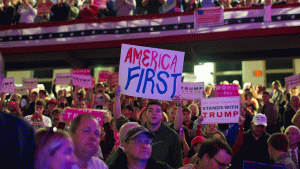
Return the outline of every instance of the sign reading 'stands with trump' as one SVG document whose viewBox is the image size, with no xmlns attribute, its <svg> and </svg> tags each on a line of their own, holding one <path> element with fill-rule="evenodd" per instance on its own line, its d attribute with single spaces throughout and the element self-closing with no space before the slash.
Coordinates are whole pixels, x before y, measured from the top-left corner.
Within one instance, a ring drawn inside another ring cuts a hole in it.
<svg viewBox="0 0 300 169">
<path fill-rule="evenodd" d="M 168 50 L 146 47 L 122 44 L 119 73 L 119 84 L 121 88 L 122 94 L 139 97 L 162 100 L 171 101 L 174 96 L 180 94 L 181 80 L 183 67 L 184 57 L 184 52 Z"/>
</svg>

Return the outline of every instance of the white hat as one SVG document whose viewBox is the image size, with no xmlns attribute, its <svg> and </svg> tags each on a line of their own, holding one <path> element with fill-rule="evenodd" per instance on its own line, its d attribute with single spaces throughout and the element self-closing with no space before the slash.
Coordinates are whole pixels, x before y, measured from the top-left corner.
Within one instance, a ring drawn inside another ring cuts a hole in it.
<svg viewBox="0 0 300 169">
<path fill-rule="evenodd" d="M 265 115 L 260 113 L 256 114 L 253 118 L 253 121 L 255 125 L 262 125 L 267 126 L 267 119 Z"/>
</svg>

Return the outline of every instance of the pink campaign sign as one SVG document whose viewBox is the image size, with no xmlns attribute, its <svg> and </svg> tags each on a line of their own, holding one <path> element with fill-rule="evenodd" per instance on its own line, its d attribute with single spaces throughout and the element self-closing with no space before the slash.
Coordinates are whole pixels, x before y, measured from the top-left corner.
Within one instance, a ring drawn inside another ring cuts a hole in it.
<svg viewBox="0 0 300 169">
<path fill-rule="evenodd" d="M 236 85 L 221 85 L 217 84 L 216 86 L 215 84 L 216 97 L 226 97 L 239 96 L 239 91 L 238 93 L 239 87 Z"/>
<path fill-rule="evenodd" d="M 98 83 L 103 82 L 107 82 L 108 80 L 108 76 L 112 74 L 110 71 L 100 71 L 99 74 Z"/>
<path fill-rule="evenodd" d="M 103 125 L 103 114 L 105 111 L 90 109 L 80 109 L 70 108 L 66 108 L 64 111 L 62 116 L 63 120 L 67 120 L 71 121 L 77 116 L 83 114 L 90 114 L 94 116 L 95 116 L 98 121 L 100 125 Z"/>
<path fill-rule="evenodd" d="M 74 74 L 88 75 L 90 75 L 90 69 L 88 68 L 85 68 L 81 69 L 73 69 L 72 72 Z"/>
</svg>

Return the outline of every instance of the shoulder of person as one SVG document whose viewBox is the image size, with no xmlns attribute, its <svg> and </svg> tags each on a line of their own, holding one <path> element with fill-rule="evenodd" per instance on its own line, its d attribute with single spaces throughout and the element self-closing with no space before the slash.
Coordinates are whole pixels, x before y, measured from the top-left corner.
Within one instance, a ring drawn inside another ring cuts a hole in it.
<svg viewBox="0 0 300 169">
<path fill-rule="evenodd" d="M 91 160 L 91 163 L 92 167 L 90 168 L 95 168 L 108 169 L 107 165 L 104 163 L 104 161 L 97 157 L 93 156 Z"/>
</svg>

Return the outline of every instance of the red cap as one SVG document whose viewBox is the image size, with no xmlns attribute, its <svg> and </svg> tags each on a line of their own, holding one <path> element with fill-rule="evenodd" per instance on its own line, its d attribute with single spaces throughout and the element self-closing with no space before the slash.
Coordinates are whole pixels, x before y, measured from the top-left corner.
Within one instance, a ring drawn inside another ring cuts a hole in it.
<svg viewBox="0 0 300 169">
<path fill-rule="evenodd" d="M 202 136 L 198 136 L 194 138 L 193 139 L 191 142 L 191 147 L 192 147 L 197 143 L 202 143 L 205 139 L 206 138 Z"/>
<path fill-rule="evenodd" d="M 58 105 L 58 104 L 57 100 L 53 99 L 52 99 L 48 101 L 48 105 L 51 104 L 53 104 Z"/>
</svg>

